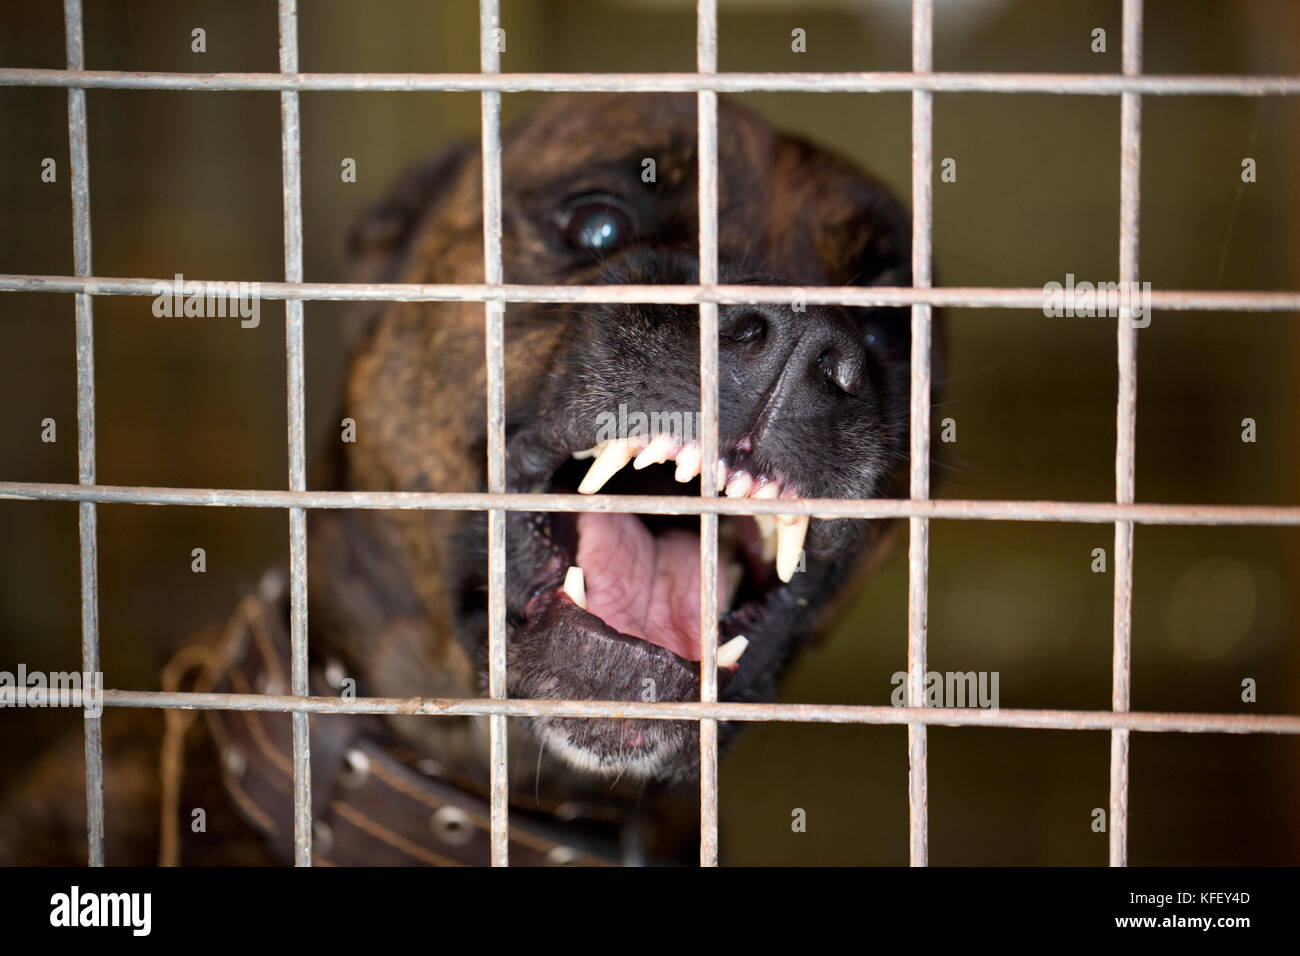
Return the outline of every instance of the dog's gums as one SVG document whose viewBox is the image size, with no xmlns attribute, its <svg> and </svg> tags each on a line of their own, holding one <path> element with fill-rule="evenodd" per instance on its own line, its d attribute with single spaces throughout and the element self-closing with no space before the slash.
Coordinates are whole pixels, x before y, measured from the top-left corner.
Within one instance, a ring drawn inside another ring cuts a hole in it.
<svg viewBox="0 0 1300 956">
<path fill-rule="evenodd" d="M 577 518 L 577 555 L 558 554 L 572 559 L 561 590 L 579 607 L 625 635 L 640 638 L 693 662 L 701 659 L 699 535 L 691 528 L 675 526 L 656 535 L 635 515 L 584 513 Z M 774 561 L 779 581 L 789 583 L 798 566 L 809 517 L 760 515 L 753 517 L 722 516 L 719 529 L 720 555 L 717 590 L 723 642 L 718 650 L 717 667 L 730 671 L 749 645 L 743 634 L 729 635 L 729 616 L 735 611 L 742 584 L 760 597 L 772 588 L 770 564 Z M 616 439 L 591 449 L 572 453 L 575 459 L 595 458 L 577 489 L 582 494 L 595 494 L 630 462 L 637 471 L 671 462 L 674 482 L 690 483 L 699 475 L 702 457 L 695 443 L 680 444 L 671 434 L 659 434 L 652 438 Z M 726 457 L 742 460 L 739 449 L 716 462 L 717 485 L 735 497 L 752 496 L 763 499 L 799 497 L 792 487 L 773 477 L 755 478 L 741 466 L 730 467 Z M 554 522 L 566 516 L 556 516 L 549 529 L 551 542 L 559 541 Z"/>
</svg>

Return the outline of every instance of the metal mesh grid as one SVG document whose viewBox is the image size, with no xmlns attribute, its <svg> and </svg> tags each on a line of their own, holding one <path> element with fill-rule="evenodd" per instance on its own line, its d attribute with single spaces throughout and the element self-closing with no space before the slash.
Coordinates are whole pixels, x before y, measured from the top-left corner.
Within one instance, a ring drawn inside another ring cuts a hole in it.
<svg viewBox="0 0 1300 956">
<path fill-rule="evenodd" d="M 1111 737 L 1109 858 L 1112 865 L 1127 864 L 1129 732 L 1300 733 L 1300 717 L 1134 712 L 1129 709 L 1134 524 L 1300 525 L 1300 507 L 1137 504 L 1135 500 L 1136 329 L 1124 305 L 1119 316 L 1115 503 L 933 500 L 929 499 L 931 318 L 933 307 L 1041 308 L 1043 292 L 1028 288 L 932 288 L 932 114 L 934 92 L 1047 93 L 1121 97 L 1120 281 L 1137 282 L 1142 95 L 1300 95 L 1300 76 L 1142 76 L 1142 0 L 1124 0 L 1122 75 L 932 72 L 933 0 L 912 0 L 912 72 L 717 73 L 717 0 L 698 0 L 696 74 L 501 74 L 494 32 L 499 24 L 498 0 L 480 0 L 480 74 L 299 74 L 296 0 L 279 0 L 280 74 L 173 74 L 85 70 L 81 0 L 64 0 L 68 69 L 0 69 L 0 86 L 67 87 L 76 276 L 0 275 L 0 291 L 57 292 L 75 295 L 78 435 L 78 484 L 0 482 L 0 498 L 79 502 L 83 671 L 99 670 L 96 505 L 103 502 L 289 509 L 292 695 L 265 695 L 104 691 L 105 706 L 292 712 L 293 718 L 295 862 L 311 864 L 310 713 L 486 715 L 490 720 L 492 863 L 507 862 L 506 719 L 537 715 L 698 720 L 701 731 L 701 864 L 716 865 L 718 821 L 717 720 L 908 725 L 910 859 L 915 866 L 928 863 L 926 728 L 931 724 L 1110 731 Z M 701 498 L 509 494 L 504 483 L 504 312 L 506 302 L 614 302 L 699 304 L 703 460 L 717 459 L 718 304 L 787 303 L 798 297 L 815 304 L 912 307 L 910 498 L 906 500 L 732 500 L 718 497 L 713 469 L 701 470 Z M 254 491 L 103 486 L 95 482 L 94 295 L 153 295 L 154 278 L 95 277 L 91 261 L 85 92 L 87 88 L 279 91 L 281 102 L 286 282 L 261 284 L 262 296 L 286 301 L 289 491 Z M 718 515 L 778 513 L 909 520 L 908 673 L 925 668 L 928 594 L 928 525 L 931 518 L 1109 523 L 1115 524 L 1114 626 L 1111 711 L 928 709 L 914 681 L 906 707 L 719 703 L 715 666 Z M 517 286 L 503 283 L 501 211 L 500 93 L 522 91 L 689 91 L 699 95 L 699 286 Z M 717 95 L 718 91 L 912 92 L 913 287 L 868 289 L 723 286 L 717 283 Z M 701 701 L 656 703 L 507 699 L 505 687 L 505 514 L 511 510 L 699 514 L 701 523 Z M 299 92 L 305 90 L 478 91 L 482 108 L 485 282 L 477 285 L 303 283 Z M 488 410 L 488 488 L 486 493 L 308 492 L 305 485 L 303 305 L 304 301 L 482 301 L 485 307 Z M 306 511 L 312 508 L 487 510 L 489 521 L 489 698 L 467 700 L 309 697 L 307 680 Z M 1153 310 L 1300 311 L 1300 292 L 1161 290 L 1150 295 Z M 103 866 L 104 814 L 100 717 L 85 716 L 89 864 Z"/>
</svg>

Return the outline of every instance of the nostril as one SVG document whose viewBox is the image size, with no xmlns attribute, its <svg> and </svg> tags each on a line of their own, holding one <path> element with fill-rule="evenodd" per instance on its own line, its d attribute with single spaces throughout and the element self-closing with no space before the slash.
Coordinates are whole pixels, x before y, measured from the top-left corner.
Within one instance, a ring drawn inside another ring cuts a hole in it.
<svg viewBox="0 0 1300 956">
<path fill-rule="evenodd" d="M 761 343 L 766 337 L 768 329 L 767 319 L 760 313 L 752 311 L 743 314 L 735 322 L 725 337 L 734 342 L 744 344 Z"/>
<path fill-rule="evenodd" d="M 861 385 L 861 372 L 860 363 L 847 359 L 837 349 L 826 349 L 819 354 L 816 365 L 819 371 L 828 381 L 832 382 L 842 391 L 850 395 L 858 395 Z"/>
</svg>

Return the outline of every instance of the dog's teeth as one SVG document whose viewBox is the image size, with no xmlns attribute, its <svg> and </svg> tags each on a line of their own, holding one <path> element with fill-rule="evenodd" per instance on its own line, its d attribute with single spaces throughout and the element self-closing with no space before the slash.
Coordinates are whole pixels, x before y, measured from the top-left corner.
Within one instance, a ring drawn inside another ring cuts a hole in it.
<svg viewBox="0 0 1300 956">
<path fill-rule="evenodd" d="M 756 515 L 755 519 L 761 534 L 762 558 L 765 563 L 778 559 L 779 550 L 778 527 L 784 526 L 777 516 L 771 515 Z M 774 481 L 767 481 L 751 493 L 752 498 L 764 500 L 777 498 L 779 494 L 779 484 Z"/>
<path fill-rule="evenodd" d="M 721 460 L 716 461 L 716 487 L 720 493 L 726 484 L 728 471 L 726 464 Z"/>
<path fill-rule="evenodd" d="M 598 445 L 591 448 L 578 451 L 572 452 L 571 457 L 576 460 L 581 460 L 596 457 L 601 451 L 603 446 Z"/>
<path fill-rule="evenodd" d="M 680 483 L 688 482 L 700 472 L 702 457 L 698 447 L 692 444 L 683 447 L 678 453 L 676 460 L 675 480 Z"/>
<path fill-rule="evenodd" d="M 607 444 L 596 458 L 578 488 L 579 494 L 593 494 L 597 492 L 634 457 L 635 444 L 626 440 L 616 440 Z"/>
<path fill-rule="evenodd" d="M 581 568 L 575 565 L 568 568 L 563 586 L 563 591 L 574 603 L 585 611 L 588 607 L 585 590 L 585 580 L 584 573 Z"/>
<path fill-rule="evenodd" d="M 729 668 L 737 663 L 749 645 L 747 638 L 737 635 L 718 647 L 716 653 L 716 665 L 720 668 Z"/>
<path fill-rule="evenodd" d="M 809 524 L 809 515 L 796 516 L 792 521 L 784 517 L 776 523 L 777 545 L 776 564 L 778 576 L 783 582 L 789 583 L 798 566 L 805 537 Z"/>
<path fill-rule="evenodd" d="M 632 466 L 639 471 L 651 464 L 660 464 L 667 461 L 673 450 L 676 443 L 671 435 L 661 434 L 654 437 L 637 455 Z"/>
<path fill-rule="evenodd" d="M 725 566 L 726 578 L 726 607 L 731 609 L 743 577 L 743 566 L 737 561 L 728 561 Z"/>
<path fill-rule="evenodd" d="M 746 497 L 749 493 L 753 486 L 753 477 L 747 472 L 742 471 L 732 478 L 730 482 L 726 484 L 725 493 L 727 497 L 734 498 Z"/>
<path fill-rule="evenodd" d="M 777 553 L 777 520 L 773 515 L 760 514 L 753 517 L 759 529 L 761 542 L 761 556 L 764 563 L 775 561 Z"/>
</svg>

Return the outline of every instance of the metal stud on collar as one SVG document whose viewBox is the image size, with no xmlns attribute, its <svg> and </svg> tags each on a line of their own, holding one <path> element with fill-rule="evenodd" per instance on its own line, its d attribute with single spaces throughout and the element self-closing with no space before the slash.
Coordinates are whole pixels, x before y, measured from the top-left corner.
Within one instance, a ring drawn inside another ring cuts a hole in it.
<svg viewBox="0 0 1300 956">
<path fill-rule="evenodd" d="M 368 757 L 363 751 L 354 748 L 347 751 L 344 757 L 345 766 L 340 778 L 343 785 L 352 789 L 358 788 L 365 784 L 370 774 L 370 761 Z"/>
<path fill-rule="evenodd" d="M 432 815 L 431 825 L 434 832 L 442 841 L 455 846 L 461 846 L 467 843 L 474 837 L 474 827 L 472 821 L 465 812 L 454 806 L 443 806 Z"/>
</svg>

